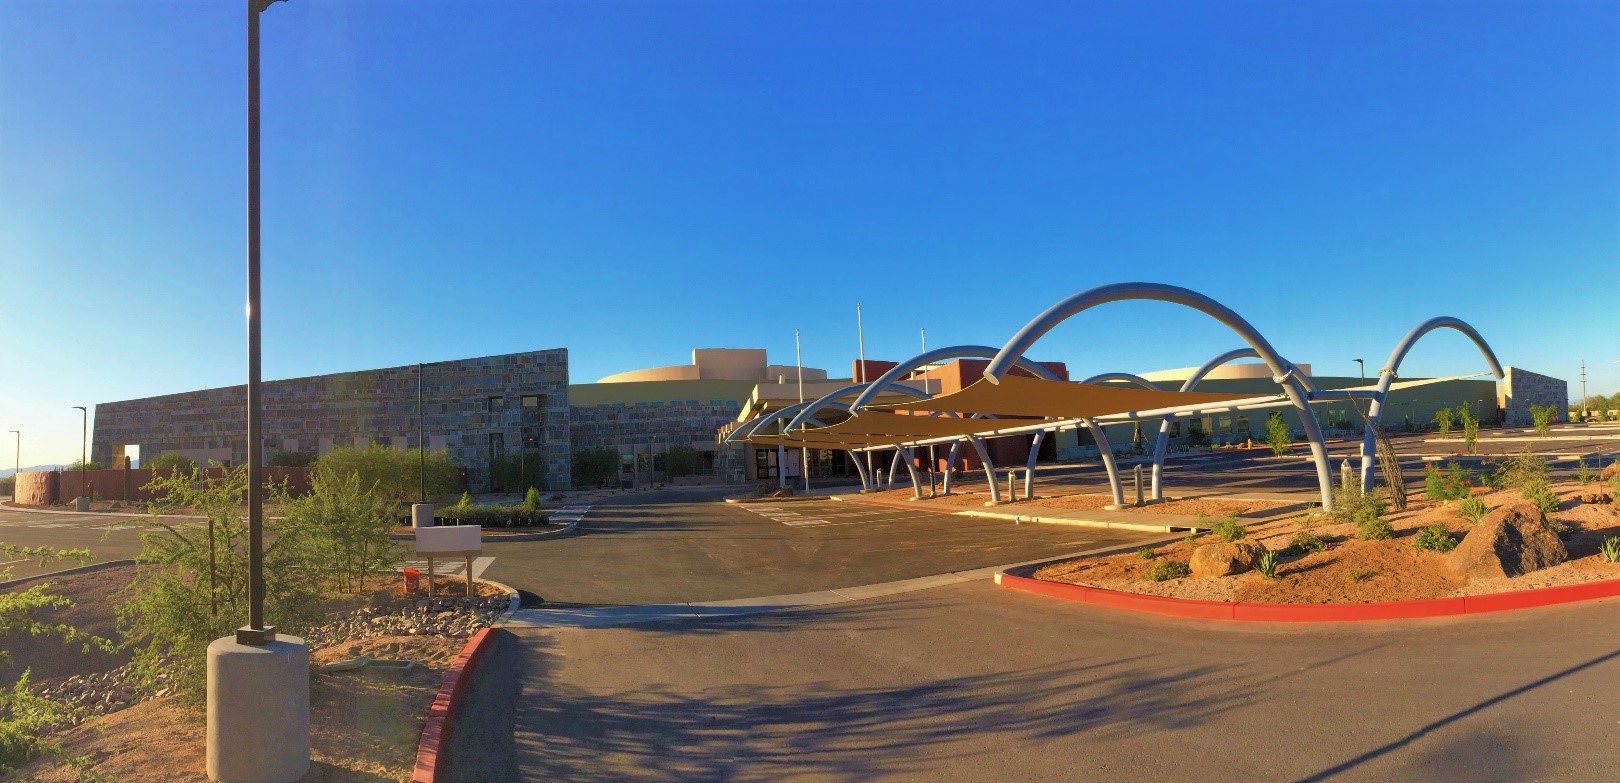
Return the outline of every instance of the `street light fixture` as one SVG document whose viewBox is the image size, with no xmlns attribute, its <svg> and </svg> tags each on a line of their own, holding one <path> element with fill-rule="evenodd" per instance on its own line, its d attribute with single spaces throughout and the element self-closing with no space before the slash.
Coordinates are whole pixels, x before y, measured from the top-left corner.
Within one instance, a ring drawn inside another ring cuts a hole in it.
<svg viewBox="0 0 1620 783">
<path fill-rule="evenodd" d="M 1358 364 L 1360 373 L 1361 383 L 1363 385 L 1366 384 L 1364 359 L 1357 358 L 1352 360 Z"/>
<path fill-rule="evenodd" d="M 88 433 L 87 426 L 88 414 L 86 406 L 71 406 L 72 408 L 80 410 L 82 414 L 82 430 L 80 474 L 81 472 L 80 496 L 88 498 L 87 469 L 87 447 Z M 81 510 L 88 511 L 88 507 Z"/>
</svg>

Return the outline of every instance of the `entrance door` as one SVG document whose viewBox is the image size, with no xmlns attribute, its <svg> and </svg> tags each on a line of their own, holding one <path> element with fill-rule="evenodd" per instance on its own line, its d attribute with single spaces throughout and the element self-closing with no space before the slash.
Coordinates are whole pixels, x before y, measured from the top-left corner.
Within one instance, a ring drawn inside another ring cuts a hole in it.
<svg viewBox="0 0 1620 783">
<path fill-rule="evenodd" d="M 756 478 L 761 480 L 776 478 L 778 474 L 777 455 L 775 449 L 755 449 L 755 456 Z"/>
</svg>

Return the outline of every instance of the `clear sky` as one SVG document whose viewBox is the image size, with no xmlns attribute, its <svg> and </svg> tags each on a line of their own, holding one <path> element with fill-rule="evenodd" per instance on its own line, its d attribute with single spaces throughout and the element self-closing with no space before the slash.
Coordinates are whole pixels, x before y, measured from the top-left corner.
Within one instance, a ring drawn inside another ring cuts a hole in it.
<svg viewBox="0 0 1620 783">
<path fill-rule="evenodd" d="M 1218 298 L 1253 321 L 1287 357 L 1326 374 L 1354 374 L 1357 356 L 1379 365 L 1400 335 L 1429 315 L 1454 314 L 1478 326 L 1506 363 L 1572 380 L 1585 357 L 1594 393 L 1620 391 L 1620 4 L 1612 2 L 713 2 L 290 0 L 263 14 L 265 373 L 276 378 L 565 346 L 576 382 L 631 368 L 687 362 L 691 347 L 766 347 L 777 362 L 793 361 L 793 328 L 802 328 L 805 364 L 846 372 L 856 350 L 855 303 L 864 303 L 868 357 L 910 356 L 926 326 L 930 345 L 1002 342 L 1064 294 L 1132 278 L 1188 285 Z M 237 1 L 0 0 L 0 430 L 23 429 L 24 465 L 77 457 L 80 417 L 69 406 L 241 383 L 245 379 L 243 13 Z M 1217 324 L 1163 305 L 1114 305 L 1072 320 L 1037 345 L 1034 358 L 1067 361 L 1075 373 L 1190 366 L 1238 343 Z M 1408 375 L 1478 371 L 1482 364 L 1459 335 L 1439 333 L 1409 358 Z M 11 467 L 11 436 L 1 436 L 0 466 Z"/>
</svg>

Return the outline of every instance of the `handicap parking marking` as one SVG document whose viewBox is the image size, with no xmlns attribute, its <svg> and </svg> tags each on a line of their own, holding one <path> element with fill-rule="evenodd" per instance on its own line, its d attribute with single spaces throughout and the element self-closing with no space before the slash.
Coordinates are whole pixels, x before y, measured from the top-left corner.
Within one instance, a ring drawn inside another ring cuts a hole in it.
<svg viewBox="0 0 1620 783">
<path fill-rule="evenodd" d="M 797 527 L 804 526 L 808 526 L 825 525 L 829 524 L 826 520 L 803 518 L 802 519 L 786 520 L 779 520 L 785 525 Z"/>
</svg>

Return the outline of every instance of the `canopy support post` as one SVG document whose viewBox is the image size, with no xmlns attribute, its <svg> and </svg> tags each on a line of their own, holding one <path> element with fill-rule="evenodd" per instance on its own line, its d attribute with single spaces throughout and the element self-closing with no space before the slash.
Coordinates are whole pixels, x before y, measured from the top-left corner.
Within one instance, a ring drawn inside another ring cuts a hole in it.
<svg viewBox="0 0 1620 783">
<path fill-rule="evenodd" d="M 969 440 L 975 449 L 983 464 L 983 468 L 987 478 L 991 500 L 990 504 L 998 504 L 1002 501 L 994 470 L 995 469 L 982 439 L 969 435 Z"/>
<path fill-rule="evenodd" d="M 1104 430 L 1093 419 L 1083 419 L 1084 423 L 1091 432 L 1107 474 L 1113 507 L 1124 507 L 1124 502 L 1123 490 L 1114 457 L 1113 451 Z"/>
<path fill-rule="evenodd" d="M 1041 430 L 1035 433 L 1027 460 L 1023 494 L 1025 500 L 1032 500 L 1034 496 L 1033 492 L 1034 482 L 1033 477 L 1038 455 L 1044 439 L 1045 431 Z"/>
</svg>

